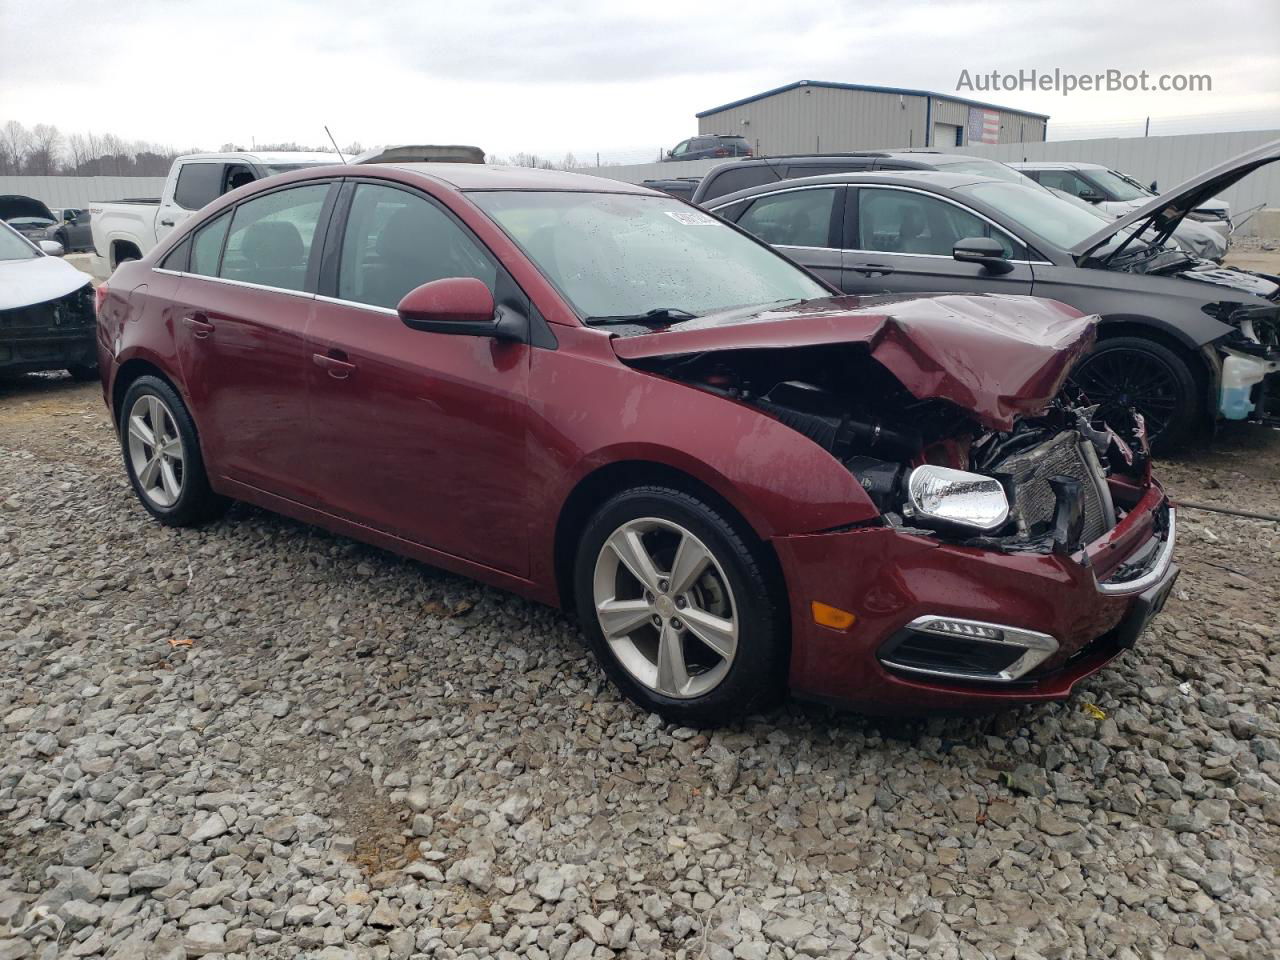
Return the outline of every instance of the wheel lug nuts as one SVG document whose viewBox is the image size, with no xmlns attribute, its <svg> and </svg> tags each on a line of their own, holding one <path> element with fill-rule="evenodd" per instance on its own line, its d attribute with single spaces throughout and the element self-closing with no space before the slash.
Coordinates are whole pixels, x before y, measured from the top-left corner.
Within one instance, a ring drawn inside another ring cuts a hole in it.
<svg viewBox="0 0 1280 960">
<path fill-rule="evenodd" d="M 681 621 L 673 618 L 671 622 L 673 629 L 679 630 L 683 629 L 683 625 Z"/>
<path fill-rule="evenodd" d="M 651 592 L 647 591 L 644 594 L 644 598 L 646 602 L 650 604 L 654 603 L 654 596 Z"/>
<path fill-rule="evenodd" d="M 658 584 L 660 591 L 664 593 L 668 591 L 669 587 L 669 582 L 664 579 L 659 581 L 659 584 Z"/>
<path fill-rule="evenodd" d="M 687 600 L 682 596 L 676 598 L 675 604 L 678 609 L 684 609 L 687 605 Z"/>
<path fill-rule="evenodd" d="M 656 614 L 652 616 L 652 621 L 654 625 L 660 627 L 662 622 L 662 620 L 660 616 Z"/>
</svg>

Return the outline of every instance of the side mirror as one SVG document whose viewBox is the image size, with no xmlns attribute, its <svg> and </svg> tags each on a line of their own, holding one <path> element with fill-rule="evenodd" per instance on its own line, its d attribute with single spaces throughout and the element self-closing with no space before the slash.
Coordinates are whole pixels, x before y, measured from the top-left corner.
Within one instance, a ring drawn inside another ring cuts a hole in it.
<svg viewBox="0 0 1280 960">
<path fill-rule="evenodd" d="M 965 263 L 975 263 L 984 267 L 988 273 L 999 275 L 1011 272 L 1015 267 L 1006 259 L 1003 247 L 996 239 L 984 237 L 973 237 L 957 241 L 953 248 L 953 258 L 957 261 Z"/>
<path fill-rule="evenodd" d="M 1153 180 L 1151 183 L 1149 188 L 1152 193 L 1158 193 L 1157 181 Z"/>
<path fill-rule="evenodd" d="M 524 340 L 522 329 L 514 329 L 510 313 L 498 311 L 489 288 L 481 280 L 471 277 L 450 277 L 423 284 L 408 292 L 398 304 L 397 312 L 404 324 L 415 330 L 448 334 L 493 337 L 499 339 Z"/>
<path fill-rule="evenodd" d="M 43 253 L 49 256 L 58 257 L 64 256 L 65 252 L 63 245 L 55 241 L 47 240 L 40 240 L 37 245 Z"/>
</svg>

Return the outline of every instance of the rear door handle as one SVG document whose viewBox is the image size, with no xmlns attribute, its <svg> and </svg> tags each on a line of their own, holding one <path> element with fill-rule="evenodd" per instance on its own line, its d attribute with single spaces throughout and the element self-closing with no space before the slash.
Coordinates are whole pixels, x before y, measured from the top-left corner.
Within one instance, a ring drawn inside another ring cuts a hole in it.
<svg viewBox="0 0 1280 960">
<path fill-rule="evenodd" d="M 331 351 L 330 354 L 321 354 L 317 353 L 312 355 L 313 362 L 318 366 L 327 371 L 330 377 L 341 380 L 349 378 L 357 369 L 356 365 L 346 360 L 346 354 L 340 351 Z"/>
<path fill-rule="evenodd" d="M 160 225 L 171 227 L 175 225 L 175 221 L 171 220 L 164 219 L 160 221 Z"/>
<path fill-rule="evenodd" d="M 183 322 L 188 328 L 192 330 L 193 334 L 196 339 L 206 339 L 213 333 L 215 328 L 213 324 L 207 321 L 206 315 L 202 314 L 194 314 L 183 317 Z"/>
<path fill-rule="evenodd" d="M 861 273 L 867 276 L 883 276 L 892 274 L 895 268 L 886 264 L 862 263 L 849 265 L 848 269 Z"/>
</svg>

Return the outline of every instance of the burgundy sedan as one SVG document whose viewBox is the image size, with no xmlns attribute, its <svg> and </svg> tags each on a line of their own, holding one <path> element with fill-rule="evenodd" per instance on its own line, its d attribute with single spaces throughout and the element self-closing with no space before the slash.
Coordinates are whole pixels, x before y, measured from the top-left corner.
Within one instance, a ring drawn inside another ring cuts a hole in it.
<svg viewBox="0 0 1280 960">
<path fill-rule="evenodd" d="M 602 667 L 630 699 L 679 723 L 715 723 L 758 709 L 785 691 L 886 712 L 1058 699 L 1136 640 L 1174 582 L 1174 510 L 1151 474 L 1140 419 L 1113 429 L 1058 394 L 1070 365 L 1091 346 L 1095 320 L 1054 302 L 1010 296 L 845 298 L 745 233 L 675 199 L 643 188 L 582 175 L 478 165 L 408 164 L 314 168 L 260 181 L 217 199 L 140 261 L 123 264 L 98 292 L 100 370 L 130 480 L 143 506 L 160 522 L 181 526 L 211 519 L 231 498 L 249 502 L 575 612 Z"/>
</svg>

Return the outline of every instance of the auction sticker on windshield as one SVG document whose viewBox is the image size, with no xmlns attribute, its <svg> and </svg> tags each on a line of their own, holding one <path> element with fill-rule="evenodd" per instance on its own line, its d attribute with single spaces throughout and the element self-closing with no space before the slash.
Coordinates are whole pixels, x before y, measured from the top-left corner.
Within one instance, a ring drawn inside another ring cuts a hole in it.
<svg viewBox="0 0 1280 960">
<path fill-rule="evenodd" d="M 707 214 L 695 211 L 665 211 L 668 216 L 680 223 L 686 225 L 711 225 L 717 223 L 716 219 Z"/>
</svg>

